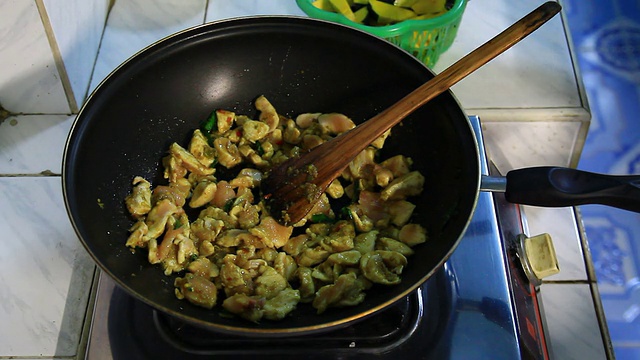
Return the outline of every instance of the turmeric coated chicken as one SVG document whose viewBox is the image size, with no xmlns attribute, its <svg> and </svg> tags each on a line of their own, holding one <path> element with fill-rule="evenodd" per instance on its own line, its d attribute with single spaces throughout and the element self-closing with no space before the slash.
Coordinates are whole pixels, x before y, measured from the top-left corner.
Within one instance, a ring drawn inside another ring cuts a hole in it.
<svg viewBox="0 0 640 360">
<path fill-rule="evenodd" d="M 254 102 L 259 114 L 257 120 L 226 110 L 217 110 L 195 130 L 186 148 L 173 142 L 162 162 L 167 183 L 154 186 L 140 176 L 133 179 L 131 193 L 124 201 L 134 222 L 125 245 L 134 250 L 145 249 L 150 263 L 160 265 L 167 276 L 174 275 L 175 296 L 210 310 L 218 308 L 252 322 L 285 319 L 300 303 L 311 304 L 320 314 L 332 307 L 354 306 L 362 302 L 373 286 L 392 286 L 399 283 L 414 247 L 427 241 L 427 232 L 421 225 L 410 222 L 415 207 L 410 198 L 422 193 L 424 178 L 419 172 L 411 170 L 412 160 L 400 154 L 377 163 L 377 155 L 390 133 L 386 133 L 355 158 L 342 175 L 329 186 L 309 215 L 293 226 L 283 226 L 270 216 L 259 194 L 260 182 L 270 167 L 355 127 L 354 122 L 342 113 L 306 113 L 291 119 L 279 114 L 263 95 Z M 224 178 L 216 173 L 220 167 L 233 170 L 234 176 Z M 336 209 L 337 198 L 344 206 Z"/>
</svg>

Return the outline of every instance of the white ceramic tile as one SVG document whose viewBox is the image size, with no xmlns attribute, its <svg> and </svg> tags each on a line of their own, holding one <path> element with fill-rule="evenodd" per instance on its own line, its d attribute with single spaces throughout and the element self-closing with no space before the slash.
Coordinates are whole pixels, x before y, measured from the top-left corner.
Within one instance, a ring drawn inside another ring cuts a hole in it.
<svg viewBox="0 0 640 360">
<path fill-rule="evenodd" d="M 588 277 L 586 271 L 585 261 L 573 208 L 569 207 L 565 208 L 545 208 L 529 206 L 523 206 L 524 213 L 526 217 L 530 236 L 547 233 L 551 236 L 558 260 L 560 268 L 560 273 L 545 278 L 544 281 L 574 280 L 580 280 L 587 281 Z"/>
<path fill-rule="evenodd" d="M 3 240 L 3 245 L 0 251 L 0 337 L 0 356 L 72 356 L 76 354 L 81 328 L 87 305 L 90 285 L 95 266 L 77 238 L 69 222 L 63 203 L 60 177 L 5 177 L 0 179 L 0 230 Z"/>
<path fill-rule="evenodd" d="M 548 340 L 553 355 L 552 359 L 573 360 L 598 360 L 607 358 L 590 291 L 589 284 L 543 284 L 540 289 L 541 299 L 548 330 Z"/>
<path fill-rule="evenodd" d="M 65 142 L 74 117 L 67 115 L 23 115 L 11 117 L 0 123 L 0 174 L 38 174 L 46 171 L 56 174 L 60 174 L 62 157 Z"/>
<path fill-rule="evenodd" d="M 489 122 L 483 121 L 483 131 L 488 152 L 492 161 L 503 174 L 513 169 L 531 166 L 570 166 L 577 138 L 580 134 L 581 122 L 530 121 L 526 122 Z"/>
<path fill-rule="evenodd" d="M 157 41 L 171 34 L 196 25 L 204 23 L 206 0 L 117 0 L 110 12 L 104 33 L 90 88 L 92 90 L 115 68 L 137 52 Z"/>
<path fill-rule="evenodd" d="M 560 15 L 557 16 L 521 42 L 496 58 L 452 88 L 465 108 L 482 109 L 498 109 L 539 108 L 578 107 L 582 106 Z M 521 1 L 499 0 L 484 0 L 482 1 L 469 1 L 456 38 L 450 49 L 442 55 L 434 70 L 439 72 L 490 39 L 544 2 L 543 0 L 525 0 Z"/>
<path fill-rule="evenodd" d="M 88 1 L 84 0 L 43 0 L 57 46 L 59 50 L 77 106 L 81 105 L 85 98 L 88 89 L 102 34 L 106 21 L 109 4 L 109 0 Z"/>
<path fill-rule="evenodd" d="M 44 28 L 35 1 L 13 0 L 2 0 L 0 4 L 0 57 L 0 105 L 14 113 L 71 113 L 68 103 Z"/>
<path fill-rule="evenodd" d="M 253 0 L 239 1 L 217 0 L 208 0 L 206 22 L 228 18 L 255 15 L 290 15 L 305 16 L 294 0 L 288 1 L 275 1 Z"/>
</svg>

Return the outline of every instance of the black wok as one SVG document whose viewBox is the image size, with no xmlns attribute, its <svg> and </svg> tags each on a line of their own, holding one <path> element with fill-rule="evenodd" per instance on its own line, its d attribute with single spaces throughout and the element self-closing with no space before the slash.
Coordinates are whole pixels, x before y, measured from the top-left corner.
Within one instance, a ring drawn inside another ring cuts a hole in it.
<svg viewBox="0 0 640 360">
<path fill-rule="evenodd" d="M 480 182 L 477 143 L 467 118 L 452 93 L 446 92 L 418 110 L 393 130 L 382 155 L 400 153 L 414 158 L 414 168 L 421 171 L 426 179 L 425 191 L 415 202 L 419 205 L 413 219 L 427 228 L 431 239 L 418 247 L 398 286 L 372 288 L 363 303 L 355 307 L 332 309 L 319 316 L 311 306 L 300 305 L 293 315 L 280 322 L 263 321 L 259 324 L 221 315 L 218 310 L 207 310 L 177 299 L 174 295 L 173 278 L 163 275 L 161 268 L 147 263 L 145 251 L 132 252 L 124 246 L 132 222 L 122 201 L 130 191 L 133 177 L 139 175 L 151 179 L 154 185 L 163 183 L 160 161 L 173 141 L 184 144 L 198 124 L 215 108 L 230 109 L 242 114 L 254 115 L 253 99 L 264 94 L 280 113 L 291 116 L 304 112 L 341 112 L 361 123 L 398 100 L 433 76 L 418 60 L 393 45 L 368 34 L 339 25 L 305 18 L 285 17 L 257 17 L 218 22 L 190 29 L 167 38 L 142 51 L 119 67 L 95 90 L 77 116 L 66 145 L 63 168 L 63 190 L 68 213 L 79 238 L 98 265 L 131 295 L 166 313 L 214 330 L 251 335 L 282 335 L 315 332 L 342 326 L 373 313 L 404 297 L 428 279 L 450 256 L 464 232 L 475 208 Z"/>
</svg>

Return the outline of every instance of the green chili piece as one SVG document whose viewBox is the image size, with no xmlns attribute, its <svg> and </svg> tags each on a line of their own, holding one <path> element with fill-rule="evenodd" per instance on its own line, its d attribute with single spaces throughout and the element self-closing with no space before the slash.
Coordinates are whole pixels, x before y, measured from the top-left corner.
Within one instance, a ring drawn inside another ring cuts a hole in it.
<svg viewBox="0 0 640 360">
<path fill-rule="evenodd" d="M 217 126 L 217 118 L 216 111 L 213 111 L 206 120 L 205 120 L 200 124 L 200 128 L 203 133 L 208 134 Z"/>
</svg>

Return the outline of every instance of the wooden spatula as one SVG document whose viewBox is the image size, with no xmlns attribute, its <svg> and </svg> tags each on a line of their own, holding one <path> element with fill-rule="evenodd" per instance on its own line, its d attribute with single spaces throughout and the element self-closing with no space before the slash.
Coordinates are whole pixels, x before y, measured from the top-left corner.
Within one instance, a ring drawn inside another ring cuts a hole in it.
<svg viewBox="0 0 640 360">
<path fill-rule="evenodd" d="M 337 178 L 353 159 L 372 142 L 415 110 L 448 89 L 462 79 L 517 43 L 549 20 L 561 10 L 561 6 L 556 2 L 550 1 L 543 4 L 495 37 L 461 59 L 384 111 L 353 129 L 299 156 L 288 160 L 270 170 L 260 186 L 262 195 L 266 201 L 270 214 L 284 225 L 293 225 L 305 217 L 332 181 Z"/>
</svg>

